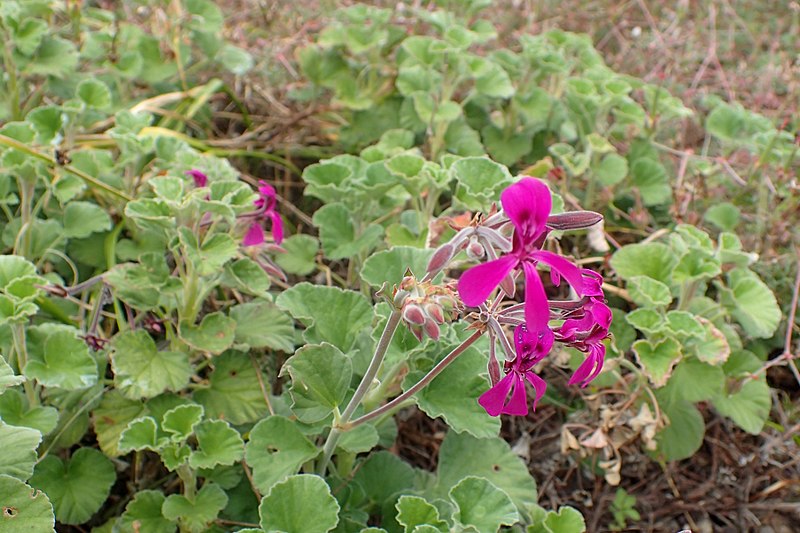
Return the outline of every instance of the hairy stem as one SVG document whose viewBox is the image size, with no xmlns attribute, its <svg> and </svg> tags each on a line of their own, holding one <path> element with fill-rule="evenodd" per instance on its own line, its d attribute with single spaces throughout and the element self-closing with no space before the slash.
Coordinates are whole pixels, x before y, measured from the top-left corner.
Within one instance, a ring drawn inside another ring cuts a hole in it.
<svg viewBox="0 0 800 533">
<path fill-rule="evenodd" d="M 381 366 L 392 339 L 401 319 L 401 314 L 400 310 L 394 310 L 388 319 L 369 365 L 352 398 L 339 418 L 337 426 L 342 427 L 347 424 L 371 386 Z M 342 431 L 335 426 L 329 433 L 323 448 L 323 456 L 318 465 L 317 470 L 320 475 L 324 475 Z"/>
</svg>

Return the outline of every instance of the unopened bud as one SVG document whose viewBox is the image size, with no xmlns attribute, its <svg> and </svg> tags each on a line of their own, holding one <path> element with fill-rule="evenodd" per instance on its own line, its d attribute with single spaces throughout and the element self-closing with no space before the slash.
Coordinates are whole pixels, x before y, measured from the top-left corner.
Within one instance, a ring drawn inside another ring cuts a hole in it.
<svg viewBox="0 0 800 533">
<path fill-rule="evenodd" d="M 590 227 L 604 219 L 602 215 L 598 213 L 590 211 L 572 211 L 549 216 L 546 223 L 547 227 L 554 230 L 563 230 L 561 231 L 584 229 Z"/>
<path fill-rule="evenodd" d="M 422 342 L 423 338 L 423 330 L 421 326 L 410 326 L 409 329 L 412 333 L 417 339 L 418 341 Z"/>
<path fill-rule="evenodd" d="M 440 334 L 440 329 L 438 325 L 432 320 L 428 318 L 423 325 L 426 334 L 434 340 L 438 341 Z"/>
<path fill-rule="evenodd" d="M 510 298 L 514 297 L 516 288 L 515 283 L 513 277 L 509 274 L 503 278 L 503 279 L 500 283 L 500 287 Z"/>
<path fill-rule="evenodd" d="M 422 308 L 415 304 L 410 303 L 405 305 L 403 309 L 403 318 L 406 322 L 410 324 L 421 325 L 426 321 L 426 318 Z"/>
<path fill-rule="evenodd" d="M 452 244 L 448 243 L 445 243 L 436 250 L 429 262 L 427 268 L 427 273 L 437 272 L 444 268 L 453 256 L 454 252 L 454 248 Z"/>
<path fill-rule="evenodd" d="M 499 364 L 496 358 L 492 355 L 489 360 L 487 368 L 488 372 L 491 382 L 492 386 L 496 385 L 500 380 L 501 377 L 500 372 Z"/>
<path fill-rule="evenodd" d="M 477 238 L 473 236 L 470 240 L 466 248 L 467 255 L 470 259 L 477 260 L 481 260 L 485 256 L 486 252 L 484 246 L 479 242 Z"/>
<path fill-rule="evenodd" d="M 425 310 L 426 314 L 438 324 L 443 324 L 445 320 L 444 319 L 444 315 L 442 307 L 440 305 L 433 303 L 429 303 L 425 305 Z"/>
<path fill-rule="evenodd" d="M 409 296 L 410 292 L 406 290 L 400 289 L 396 291 L 393 300 L 394 305 L 399 308 L 402 306 L 406 298 Z"/>
</svg>

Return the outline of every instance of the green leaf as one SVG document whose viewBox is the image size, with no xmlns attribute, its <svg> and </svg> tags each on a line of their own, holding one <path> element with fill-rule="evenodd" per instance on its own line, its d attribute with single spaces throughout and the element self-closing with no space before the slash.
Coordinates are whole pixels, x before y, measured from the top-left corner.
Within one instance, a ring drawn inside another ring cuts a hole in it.
<svg viewBox="0 0 800 533">
<path fill-rule="evenodd" d="M 656 437 L 659 455 L 666 461 L 676 461 L 691 457 L 702 445 L 705 428 L 703 417 L 693 404 L 685 401 L 676 401 L 672 402 L 660 402 L 663 413 L 668 417 L 669 425 L 660 431 Z"/>
<path fill-rule="evenodd" d="M 127 428 L 129 423 L 142 415 L 144 411 L 144 406 L 141 401 L 126 399 L 119 391 L 112 389 L 103 395 L 99 405 L 93 412 L 94 430 L 97 436 L 97 440 L 103 453 L 112 458 L 122 454 L 118 447 L 121 433 Z"/>
<path fill-rule="evenodd" d="M 79 83 L 76 90 L 77 97 L 87 106 L 102 110 L 107 110 L 111 105 L 111 93 L 106 84 L 99 80 L 91 78 L 86 78 Z"/>
<path fill-rule="evenodd" d="M 531 476 L 525 464 L 511 449 L 508 443 L 499 438 L 479 439 L 468 434 L 449 431 L 440 448 L 436 487 L 438 494 L 445 495 L 466 476 L 476 476 L 485 478 L 508 495 L 520 511 L 530 508 L 536 503 L 537 497 L 536 482 Z"/>
<path fill-rule="evenodd" d="M 162 492 L 154 490 L 144 490 L 136 493 L 132 501 L 128 503 L 118 523 L 120 533 L 171 533 L 175 533 L 177 528 L 176 523 L 165 518 L 162 513 L 162 507 L 166 498 Z"/>
<path fill-rule="evenodd" d="M 486 356 L 478 350 L 471 348 L 462 354 L 426 387 L 415 396 L 418 406 L 432 418 L 441 416 L 454 431 L 467 432 L 477 438 L 494 437 L 500 432 L 500 418 L 486 416 L 486 412 L 478 403 L 478 399 L 490 386 L 485 376 L 486 370 Z"/>
<path fill-rule="evenodd" d="M 457 160 L 450 168 L 450 173 L 456 182 L 455 198 L 466 208 L 472 210 L 487 210 L 492 203 L 498 200 L 501 190 L 511 184 L 512 179 L 507 168 L 485 157 L 467 157 Z"/>
<path fill-rule="evenodd" d="M 74 73 L 78 62 L 78 51 L 73 43 L 62 38 L 49 36 L 44 37 L 41 43 L 28 63 L 23 67 L 23 71 L 29 74 L 48 76 L 53 76 L 58 78 L 62 78 Z"/>
<path fill-rule="evenodd" d="M 254 483 L 263 493 L 267 493 L 276 483 L 291 475 L 296 474 L 302 465 L 317 456 L 318 451 L 315 445 L 305 437 L 295 423 L 281 416 L 273 415 L 262 420 L 251 430 L 250 437 L 245 449 L 245 456 L 247 464 L 252 468 Z"/>
<path fill-rule="evenodd" d="M 115 385 L 127 398 L 153 397 L 167 390 L 177 391 L 185 387 L 192 373 L 192 369 L 187 354 L 180 352 L 158 351 L 152 338 L 143 330 L 122 332 L 116 336 L 112 344 L 113 348 L 111 363 L 114 374 Z"/>
<path fill-rule="evenodd" d="M 646 340 L 639 340 L 634 343 L 632 348 L 639 364 L 650 381 L 656 387 L 661 387 L 665 385 L 670 378 L 673 369 L 681 357 L 681 346 L 675 339 L 668 337 L 654 344 Z"/>
<path fill-rule="evenodd" d="M 721 331 L 705 318 L 699 317 L 696 319 L 701 325 L 703 329 L 703 334 L 701 338 L 693 342 L 691 346 L 698 359 L 712 365 L 718 365 L 724 363 L 728 358 L 731 352 L 731 347 L 723 332 Z"/>
<path fill-rule="evenodd" d="M 195 533 L 202 533 L 215 520 L 228 503 L 228 497 L 223 489 L 214 483 L 206 483 L 197 493 L 193 501 L 191 501 L 183 495 L 173 494 L 167 497 L 162 506 L 162 513 L 165 518 L 172 521 L 177 521 L 188 531 Z"/>
<path fill-rule="evenodd" d="M 316 264 L 315 260 L 319 247 L 319 241 L 314 237 L 307 235 L 300 234 L 291 236 L 282 242 L 281 247 L 286 251 L 275 256 L 275 261 L 285 272 L 302 276 L 308 275 L 316 269 Z"/>
<path fill-rule="evenodd" d="M 454 514 L 454 519 L 461 524 L 468 526 L 473 526 L 479 531 L 497 531 L 501 525 L 510 526 L 520 520 L 520 516 L 514 504 L 506 493 L 483 477 L 467 476 L 451 489 L 449 494 L 451 499 L 457 506 L 457 510 Z"/>
<path fill-rule="evenodd" d="M 400 284 L 408 269 L 419 278 L 423 277 L 434 250 L 430 249 L 423 249 L 405 246 L 396 246 L 389 250 L 385 250 L 372 255 L 365 261 L 360 275 L 364 281 L 375 287 L 379 287 L 385 283 L 390 286 Z"/>
<path fill-rule="evenodd" d="M 694 358 L 690 358 L 682 361 L 676 366 L 667 386 L 663 390 L 664 395 L 674 401 L 683 401 L 694 403 L 708 400 L 720 394 L 723 390 L 725 377 L 721 368 L 704 363 Z"/>
<path fill-rule="evenodd" d="M 317 476 L 306 474 L 292 476 L 274 486 L 262 500 L 259 509 L 261 527 L 266 531 L 280 531 L 286 533 L 325 533 L 335 528 L 339 520 L 338 515 L 340 508 L 336 500 L 331 494 L 330 489 L 323 479 Z"/>
<path fill-rule="evenodd" d="M 222 282 L 225 285 L 251 295 L 258 296 L 264 296 L 271 285 L 271 281 L 268 275 L 260 265 L 251 259 L 246 257 L 238 260 L 225 266 Z"/>
<path fill-rule="evenodd" d="M 0 532 L 4 533 L 27 532 L 43 533 L 48 532 L 54 532 L 55 519 L 52 506 L 46 494 L 31 487 L 22 481 L 6 475 L 0 474 L 0 495 L 2 495 L 2 504 L 3 511 L 0 515 Z"/>
<path fill-rule="evenodd" d="M 208 416 L 221 418 L 235 425 L 250 423 L 260 419 L 268 412 L 268 408 L 257 373 L 261 370 L 254 367 L 249 356 L 236 352 L 228 352 L 214 359 L 212 365 L 214 369 L 209 378 L 209 387 L 195 389 L 193 396 L 194 400 L 202 404 Z"/>
<path fill-rule="evenodd" d="M 448 532 L 450 529 L 447 523 L 440 518 L 438 509 L 424 499 L 417 496 L 403 495 L 398 500 L 395 506 L 398 512 L 397 520 L 405 529 L 405 533 L 410 533 L 415 530 L 416 526 L 423 525 L 430 525 L 440 532 Z"/>
<path fill-rule="evenodd" d="M 25 377 L 15 375 L 13 369 L 0 357 L 0 396 L 2 396 L 5 389 L 18 385 L 25 382 Z"/>
<path fill-rule="evenodd" d="M 158 438 L 157 433 L 157 424 L 154 418 L 150 416 L 144 416 L 131 421 L 121 433 L 118 442 L 118 450 L 122 453 L 127 453 L 131 451 L 135 451 L 148 450 L 155 451 L 165 444 L 164 440 Z"/>
<path fill-rule="evenodd" d="M 343 433 L 337 444 L 337 449 L 343 450 L 347 452 L 355 454 L 368 452 L 374 448 L 380 441 L 380 436 L 374 425 L 365 423 Z"/>
<path fill-rule="evenodd" d="M 293 402 L 292 408 L 300 420 L 311 423 L 322 420 L 343 402 L 351 381 L 352 371 L 352 361 L 333 345 L 326 343 L 318 345 L 306 345 L 299 349 L 295 353 L 284 365 L 281 371 L 281 376 L 288 372 L 293 380 L 290 392 Z"/>
<path fill-rule="evenodd" d="M 318 227 L 323 250 L 327 258 L 332 260 L 350 258 L 375 247 L 383 234 L 383 228 L 376 224 L 371 224 L 358 234 L 353 223 L 351 211 L 341 203 L 332 203 L 324 206 L 315 212 L 313 219 L 314 226 Z"/>
<path fill-rule="evenodd" d="M 692 249 L 683 255 L 673 270 L 672 282 L 681 285 L 689 283 L 694 283 L 706 281 L 719 275 L 721 271 L 719 260 L 715 258 L 706 258 L 697 253 Z"/>
<path fill-rule="evenodd" d="M 579 511 L 569 506 L 563 506 L 558 509 L 558 512 L 550 511 L 546 513 L 542 522 L 528 527 L 527 533 L 584 533 L 586 530 L 585 520 Z"/>
<path fill-rule="evenodd" d="M 310 343 L 329 342 L 344 352 L 348 352 L 353 347 L 360 332 L 370 327 L 373 319 L 373 309 L 365 296 L 357 292 L 344 290 L 334 287 L 319 286 L 304 282 L 296 285 L 282 292 L 276 300 L 278 306 L 288 311 L 295 318 L 303 322 L 308 327 L 303 337 Z"/>
<path fill-rule="evenodd" d="M 236 321 L 235 336 L 236 342 L 245 344 L 253 348 L 265 347 L 290 353 L 294 348 L 294 330 L 291 318 L 271 302 L 260 300 L 234 306 L 230 310 L 230 317 Z"/>
<path fill-rule="evenodd" d="M 388 503 L 393 503 L 398 494 L 407 493 L 414 487 L 415 479 L 415 471 L 413 467 L 398 457 L 386 451 L 380 451 L 370 455 L 361 465 L 353 479 L 363 490 L 364 495 L 371 505 L 370 509 L 379 509 Z"/>
<path fill-rule="evenodd" d="M 63 221 L 64 231 L 64 235 L 69 238 L 83 238 L 87 237 L 93 233 L 106 231 L 111 229 L 112 223 L 110 218 L 106 211 L 99 206 L 93 203 L 80 201 L 72 201 L 65 208 Z"/>
<path fill-rule="evenodd" d="M 34 429 L 46 435 L 56 428 L 58 421 L 58 412 L 53 406 L 44 406 L 30 407 L 27 399 L 23 393 L 17 390 L 11 390 L 4 393 L 0 398 L 0 419 L 6 423 L 13 426 L 26 427 Z"/>
<path fill-rule="evenodd" d="M 631 165 L 631 183 L 634 189 L 640 193 L 644 206 L 652 206 L 670 203 L 672 199 L 672 190 L 666 170 L 660 162 L 650 159 L 637 159 Z"/>
<path fill-rule="evenodd" d="M 609 153 L 604 157 L 600 163 L 592 166 L 592 170 L 601 184 L 605 186 L 612 186 L 622 181 L 627 176 L 628 170 L 628 163 L 625 158 L 615 153 Z"/>
<path fill-rule="evenodd" d="M 679 340 L 694 339 L 703 339 L 706 335 L 706 331 L 702 322 L 691 313 L 685 311 L 673 310 L 666 313 L 666 326 Z"/>
<path fill-rule="evenodd" d="M 610 261 L 613 268 L 622 279 L 628 280 L 636 276 L 646 276 L 670 286 L 672 271 L 678 261 L 669 247 L 660 243 L 639 243 L 625 246 L 616 251 Z"/>
<path fill-rule="evenodd" d="M 751 434 L 756 435 L 760 434 L 769 416 L 772 404 L 771 394 L 769 385 L 763 380 L 746 381 L 737 392 L 717 394 L 711 401 L 718 412 L 730 418 L 741 428 Z"/>
<path fill-rule="evenodd" d="M 732 231 L 739 224 L 740 218 L 740 210 L 733 204 L 726 202 L 715 204 L 707 209 L 704 214 L 704 219 L 723 231 Z"/>
<path fill-rule="evenodd" d="M 69 390 L 83 389 L 95 384 L 98 379 L 98 371 L 96 362 L 89 352 L 89 348 L 77 335 L 77 330 L 60 330 L 52 333 L 47 336 L 41 351 L 30 349 L 31 357 L 24 369 L 26 377 L 37 380 L 40 384 L 49 387 L 57 387 Z"/>
<path fill-rule="evenodd" d="M 177 442 L 185 441 L 194 431 L 195 427 L 199 424 L 203 417 L 204 411 L 202 406 L 195 404 L 184 404 L 175 407 L 169 410 L 162 416 L 161 427 L 165 432 L 171 435 L 170 440 Z"/>
<path fill-rule="evenodd" d="M 251 70 L 254 64 L 254 58 L 245 50 L 226 42 L 216 57 L 216 61 L 225 67 L 230 72 L 237 75 L 242 75 Z"/>
<path fill-rule="evenodd" d="M 194 429 L 198 444 L 196 449 L 189 458 L 189 465 L 193 468 L 212 468 L 218 465 L 232 465 L 243 458 L 244 444 L 240 434 L 225 421 L 221 420 L 205 420 Z"/>
<path fill-rule="evenodd" d="M 743 114 L 743 109 L 725 104 L 719 104 L 709 114 L 706 119 L 706 130 L 712 135 L 724 141 L 736 143 L 742 141 L 742 133 L 746 128 L 745 118 Z"/>
<path fill-rule="evenodd" d="M 205 316 L 200 325 L 180 326 L 180 336 L 189 346 L 197 350 L 208 352 L 214 354 L 220 354 L 232 345 L 237 324 L 235 320 L 226 316 L 221 312 L 216 312 Z"/>
<path fill-rule="evenodd" d="M 238 251 L 238 244 L 229 234 L 218 233 L 204 240 L 201 245 L 198 241 L 197 236 L 188 228 L 180 228 L 179 232 L 187 257 L 199 275 L 204 276 L 218 274 L 226 263 L 235 257 Z"/>
<path fill-rule="evenodd" d="M 722 303 L 732 309 L 731 314 L 739 322 L 749 337 L 760 338 L 768 338 L 772 336 L 780 324 L 781 312 L 774 295 L 767 285 L 759 279 L 757 275 L 745 269 L 736 269 L 729 273 L 730 298 L 723 297 Z"/>
<path fill-rule="evenodd" d="M 76 525 L 86 522 L 97 512 L 109 496 L 110 490 L 116 479 L 116 473 L 113 463 L 100 452 L 92 448 L 79 448 L 65 464 L 57 457 L 50 455 L 38 463 L 30 481 L 31 485 L 45 492 L 51 500 L 58 521 L 65 524 Z"/>
<path fill-rule="evenodd" d="M 641 308 L 630 312 L 625 316 L 625 320 L 633 327 L 647 334 L 656 334 L 661 332 L 664 327 L 663 317 L 659 313 L 652 309 L 646 308 Z"/>
<path fill-rule="evenodd" d="M 5 450 L 0 456 L 0 475 L 6 475 L 26 480 L 32 475 L 38 458 L 36 451 L 42 438 L 40 431 L 28 428 L 12 426 L 0 421 L 0 449 Z"/>
<path fill-rule="evenodd" d="M 666 307 L 672 302 L 672 298 L 669 287 L 663 283 L 647 276 L 634 276 L 628 280 L 627 288 L 632 299 L 637 305 L 645 307 Z"/>
<path fill-rule="evenodd" d="M 19 279 L 26 278 L 30 276 L 36 276 L 36 268 L 33 264 L 22 257 L 14 255 L 0 255 L 0 289 L 7 291 L 13 282 Z"/>
<path fill-rule="evenodd" d="M 48 26 L 46 20 L 26 18 L 15 24 L 9 24 L 9 29 L 11 30 L 12 40 L 17 50 L 24 56 L 30 56 L 34 53 L 41 43 L 43 38 L 48 32 Z"/>
</svg>

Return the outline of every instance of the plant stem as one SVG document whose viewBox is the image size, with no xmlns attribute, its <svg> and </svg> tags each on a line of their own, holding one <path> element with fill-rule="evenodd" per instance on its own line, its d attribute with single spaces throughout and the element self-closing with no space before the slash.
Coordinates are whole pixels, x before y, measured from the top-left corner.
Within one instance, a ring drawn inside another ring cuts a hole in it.
<svg viewBox="0 0 800 533">
<path fill-rule="evenodd" d="M 8 89 L 10 102 L 11 120 L 22 120 L 20 101 L 20 93 L 18 84 L 16 64 L 14 63 L 11 49 L 12 41 L 4 31 L 5 44 L 3 49 L 4 59 L 4 65 L 8 78 Z"/>
<path fill-rule="evenodd" d="M 401 404 L 426 386 L 463 352 L 483 335 L 483 331 L 476 331 L 446 356 L 418 382 L 403 393 L 384 405 L 348 423 L 341 423 L 342 430 L 349 430 L 356 427 L 361 424 L 379 416 Z"/>
<path fill-rule="evenodd" d="M 338 420 L 337 427 L 333 427 L 329 433 L 323 448 L 323 456 L 316 470 L 320 475 L 324 475 L 342 432 L 340 428 L 347 424 L 371 386 L 381 366 L 392 339 L 401 319 L 401 314 L 400 310 L 394 310 L 388 319 L 369 365 L 353 396 Z"/>
<path fill-rule="evenodd" d="M 195 502 L 196 492 L 196 477 L 194 471 L 186 463 L 177 468 L 177 473 L 183 484 L 183 495 L 191 502 Z"/>
<path fill-rule="evenodd" d="M 12 325 L 12 332 L 14 347 L 17 359 L 18 370 L 21 376 L 28 361 L 28 357 L 25 333 L 25 327 L 23 323 L 16 323 Z M 39 402 L 38 396 L 34 387 L 30 380 L 26 380 L 23 385 L 28 402 L 31 408 L 38 406 Z"/>
</svg>

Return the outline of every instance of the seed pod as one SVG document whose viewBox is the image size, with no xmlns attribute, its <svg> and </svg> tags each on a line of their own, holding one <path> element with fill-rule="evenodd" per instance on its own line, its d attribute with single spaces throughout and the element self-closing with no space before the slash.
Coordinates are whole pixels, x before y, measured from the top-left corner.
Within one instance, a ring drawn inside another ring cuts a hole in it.
<svg viewBox="0 0 800 533">
<path fill-rule="evenodd" d="M 584 229 L 594 225 L 602 220 L 603 216 L 598 213 L 590 211 L 572 211 L 549 216 L 546 223 L 547 227 L 556 230 L 571 230 Z"/>
</svg>

